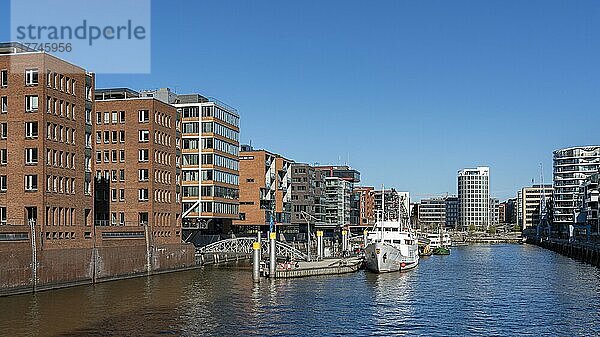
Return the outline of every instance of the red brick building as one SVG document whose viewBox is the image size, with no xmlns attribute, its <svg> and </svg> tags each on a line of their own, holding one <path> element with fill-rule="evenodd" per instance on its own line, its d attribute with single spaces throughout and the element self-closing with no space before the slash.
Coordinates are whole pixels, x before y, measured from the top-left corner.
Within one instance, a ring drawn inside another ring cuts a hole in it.
<svg viewBox="0 0 600 337">
<path fill-rule="evenodd" d="M 178 176 L 179 151 L 176 147 L 178 135 L 176 130 L 177 112 L 176 107 L 153 98 L 140 97 L 139 93 L 129 89 L 98 89 L 96 93 L 95 126 L 94 140 L 95 144 L 95 224 L 99 226 L 130 226 L 137 227 L 149 225 L 153 238 L 153 242 L 166 243 L 181 242 L 181 205 Z"/>
<path fill-rule="evenodd" d="M 91 143 L 85 140 L 92 134 L 88 118 L 93 106 L 94 75 L 87 72 L 82 68 L 45 53 L 29 50 L 18 44 L 5 43 L 0 45 L 0 223 L 18 226 L 35 223 L 38 243 L 41 247 L 90 246 L 93 210 L 91 175 Z"/>
</svg>

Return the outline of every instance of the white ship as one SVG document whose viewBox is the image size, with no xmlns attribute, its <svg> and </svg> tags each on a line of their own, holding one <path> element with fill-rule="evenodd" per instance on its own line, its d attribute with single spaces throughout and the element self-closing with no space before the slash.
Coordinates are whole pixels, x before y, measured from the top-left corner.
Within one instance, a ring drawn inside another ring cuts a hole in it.
<svg viewBox="0 0 600 337">
<path fill-rule="evenodd" d="M 409 222 L 409 214 L 404 204 L 403 200 L 399 200 L 398 220 L 386 221 L 385 210 L 385 189 L 382 187 L 382 221 L 377 221 L 372 230 L 367 233 L 367 244 L 365 248 L 365 265 L 368 270 L 378 273 L 408 270 L 417 266 L 419 262 L 418 241 L 417 237 L 410 227 Z"/>
<path fill-rule="evenodd" d="M 365 265 L 368 270 L 378 273 L 409 270 L 417 266 L 419 262 L 418 244 L 417 238 L 410 228 L 402 228 L 401 222 L 397 221 L 379 221 L 369 233 L 367 237 L 368 243 L 365 249 Z"/>
</svg>

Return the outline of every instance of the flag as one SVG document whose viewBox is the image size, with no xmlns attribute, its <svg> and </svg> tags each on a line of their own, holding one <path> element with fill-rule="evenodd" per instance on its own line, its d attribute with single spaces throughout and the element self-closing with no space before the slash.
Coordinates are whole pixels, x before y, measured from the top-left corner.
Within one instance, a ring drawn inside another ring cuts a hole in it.
<svg viewBox="0 0 600 337">
<path fill-rule="evenodd" d="M 273 216 L 271 212 L 270 215 L 270 219 L 269 223 L 270 227 L 270 232 L 274 232 L 274 225 Z"/>
</svg>

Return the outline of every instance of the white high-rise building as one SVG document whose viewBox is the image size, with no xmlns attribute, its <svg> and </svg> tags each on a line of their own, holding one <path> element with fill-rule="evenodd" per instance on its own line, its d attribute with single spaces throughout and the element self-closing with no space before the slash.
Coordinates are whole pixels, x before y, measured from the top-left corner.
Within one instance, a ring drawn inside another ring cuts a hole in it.
<svg viewBox="0 0 600 337">
<path fill-rule="evenodd" d="M 478 230 L 487 230 L 490 223 L 490 208 L 489 185 L 489 167 L 478 167 L 476 168 L 468 168 L 458 171 L 458 187 L 459 209 L 459 226 L 464 230 L 469 230 L 471 226 Z"/>
<path fill-rule="evenodd" d="M 560 149 L 553 152 L 553 181 L 554 189 L 553 202 L 554 206 L 553 211 L 553 223 L 559 225 L 564 232 L 568 225 L 574 223 L 574 212 L 578 206 L 578 201 L 581 197 L 580 188 L 586 179 L 600 170 L 600 146 L 586 146 L 584 147 L 575 147 Z"/>
</svg>

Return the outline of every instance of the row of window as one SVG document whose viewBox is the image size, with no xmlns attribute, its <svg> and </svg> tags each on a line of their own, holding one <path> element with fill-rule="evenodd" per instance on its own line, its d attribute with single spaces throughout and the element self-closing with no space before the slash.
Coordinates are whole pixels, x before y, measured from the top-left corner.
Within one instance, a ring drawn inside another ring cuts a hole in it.
<svg viewBox="0 0 600 337">
<path fill-rule="evenodd" d="M 107 163 L 111 162 L 116 163 L 117 161 L 121 162 L 125 162 L 125 150 L 121 149 L 117 151 L 116 149 L 112 149 L 114 150 L 110 150 L 96 151 L 96 163 L 103 163 L 101 162 Z"/>
<path fill-rule="evenodd" d="M 115 130 L 111 131 L 96 131 L 96 143 L 99 144 L 103 142 L 103 139 L 105 144 L 111 143 L 124 143 L 125 141 L 125 132 L 124 130 L 120 130 L 118 131 Z"/>
<path fill-rule="evenodd" d="M 48 140 L 52 140 L 58 142 L 75 145 L 75 129 L 58 124 L 47 122 L 47 132 L 46 136 Z M 26 122 L 26 137 L 28 137 L 28 131 L 30 129 L 29 136 L 36 138 L 37 136 L 37 122 Z M 28 129 L 27 123 L 31 123 Z"/>
<path fill-rule="evenodd" d="M 38 190 L 38 176 L 36 175 L 25 175 L 24 178 L 24 190 L 27 192 L 34 192 Z M 2 175 L 1 177 L 0 175 L 0 190 L 4 193 L 7 189 L 7 177 L 6 175 Z"/>
<path fill-rule="evenodd" d="M 238 156 L 239 154 L 239 150 L 238 146 L 221 140 L 216 138 L 202 138 L 202 149 L 213 149 L 233 155 Z"/>
<path fill-rule="evenodd" d="M 203 181 L 214 181 L 221 182 L 234 185 L 239 185 L 239 176 L 234 174 L 229 173 L 217 170 L 201 170 L 201 177 Z"/>
<path fill-rule="evenodd" d="M 71 103 L 67 101 L 59 100 L 50 96 L 47 96 L 47 104 L 46 108 L 48 114 L 51 114 L 69 119 L 76 120 L 75 104 Z M 26 112 L 37 111 L 38 107 L 37 96 L 26 96 Z M 28 98 L 32 97 L 34 98 L 34 102 L 30 103 Z M 35 110 L 30 110 L 29 107 L 35 105 Z"/>
<path fill-rule="evenodd" d="M 183 211 L 185 212 L 189 211 L 190 213 L 209 212 L 224 214 L 239 215 L 239 205 L 220 202 L 214 201 L 203 201 L 198 203 L 196 202 L 183 202 Z"/>
<path fill-rule="evenodd" d="M 46 154 L 46 165 L 48 166 L 59 167 L 64 168 L 75 169 L 75 153 L 70 153 L 70 152 L 51 149 L 47 149 Z M 31 153 L 31 159 L 35 158 L 35 163 L 37 163 L 37 149 Z M 26 164 L 27 162 L 27 154 L 26 152 Z M 28 150 L 33 150 L 32 148 Z"/>
<path fill-rule="evenodd" d="M 76 80 L 72 79 L 67 76 L 50 71 L 52 70 L 47 70 L 47 87 L 56 89 L 57 90 L 75 95 L 76 87 Z M 37 85 L 37 69 L 32 69 L 30 70 L 26 70 L 26 82 L 27 80 L 27 71 L 33 72 L 31 76 Z"/>
<path fill-rule="evenodd" d="M 76 85 L 76 81 L 62 74 L 55 73 L 49 70 L 47 72 L 47 86 L 67 93 L 75 94 Z M 39 72 L 37 68 L 30 69 L 25 69 L 25 86 L 37 86 L 39 83 Z M 2 69 L 0 72 L 0 87 L 7 87 L 8 83 L 9 73 L 7 69 Z"/>
<path fill-rule="evenodd" d="M 231 113 L 216 106 L 203 106 L 202 109 L 202 117 L 213 117 L 221 120 L 229 124 L 234 126 L 239 127 L 239 117 Z"/>
<path fill-rule="evenodd" d="M 51 175 L 47 175 L 46 186 L 46 191 L 49 192 L 64 194 L 75 194 L 75 178 L 64 177 Z"/>
<path fill-rule="evenodd" d="M 115 182 L 117 181 L 117 170 L 104 170 L 104 175 L 103 175 L 101 170 L 97 170 L 96 173 L 96 179 L 100 179 L 103 178 L 110 181 Z M 118 180 L 122 182 L 126 181 L 125 180 L 125 172 L 124 168 L 119 170 Z"/>
</svg>

